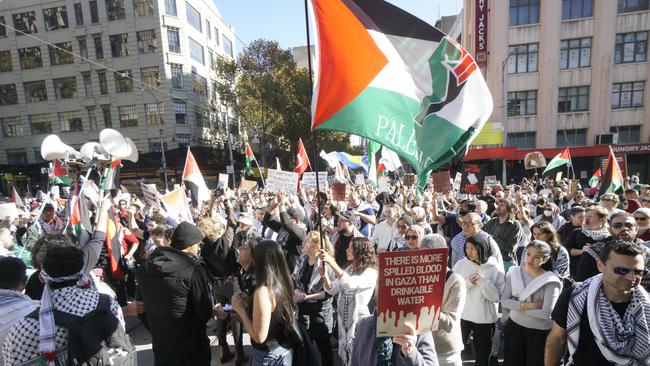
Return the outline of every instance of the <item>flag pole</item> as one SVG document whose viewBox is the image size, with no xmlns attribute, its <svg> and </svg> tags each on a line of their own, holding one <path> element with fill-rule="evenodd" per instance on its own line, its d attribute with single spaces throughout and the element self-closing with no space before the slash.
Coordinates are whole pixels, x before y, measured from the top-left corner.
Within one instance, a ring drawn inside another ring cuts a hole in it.
<svg viewBox="0 0 650 366">
<path fill-rule="evenodd" d="M 313 146 L 313 150 L 315 161 L 313 170 L 316 172 L 316 179 L 318 218 L 317 217 L 318 225 L 318 229 L 320 236 L 320 247 L 324 250 L 324 235 L 321 221 L 322 213 L 322 203 L 320 197 L 320 191 L 318 164 L 318 151 L 316 137 L 316 131 L 313 131 L 313 126 L 311 135 Z M 306 26 L 307 53 L 310 99 L 313 98 L 313 78 L 312 80 L 313 70 L 311 56 L 311 47 L 308 10 L 308 0 L 304 0 L 305 28 Z"/>
<path fill-rule="evenodd" d="M 258 162 L 255 156 L 253 154 L 253 159 L 258 168 L 258 173 L 259 171 L 262 182 L 263 186 L 266 187 L 266 186 L 263 175 L 264 175 L 264 172 L 262 172 Z"/>
</svg>

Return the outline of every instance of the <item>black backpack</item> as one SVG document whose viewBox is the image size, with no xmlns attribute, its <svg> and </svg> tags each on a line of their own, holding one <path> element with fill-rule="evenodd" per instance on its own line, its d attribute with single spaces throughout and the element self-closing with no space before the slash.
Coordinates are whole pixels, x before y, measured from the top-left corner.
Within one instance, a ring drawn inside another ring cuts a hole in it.
<svg viewBox="0 0 650 366">
<path fill-rule="evenodd" d="M 99 294 L 99 300 L 96 308 L 81 317 L 54 309 L 53 313 L 55 324 L 68 329 L 67 357 L 67 365 L 96 365 L 133 366 L 137 365 L 137 357 L 135 348 L 131 343 L 130 338 L 120 325 L 118 320 L 110 310 L 110 296 L 103 294 Z M 38 309 L 27 316 L 34 319 L 39 320 L 39 311 Z"/>
<path fill-rule="evenodd" d="M 299 366 L 307 365 L 312 366 L 321 366 L 321 356 L 318 349 L 314 343 L 305 327 L 296 321 L 294 321 L 293 327 L 288 333 L 288 340 L 293 350 L 292 365 Z"/>
</svg>

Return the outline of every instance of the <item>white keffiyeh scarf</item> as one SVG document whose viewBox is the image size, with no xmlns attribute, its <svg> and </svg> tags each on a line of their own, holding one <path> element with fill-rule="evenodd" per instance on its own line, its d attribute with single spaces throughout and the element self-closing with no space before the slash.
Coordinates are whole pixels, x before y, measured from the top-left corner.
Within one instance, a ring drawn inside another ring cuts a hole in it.
<svg viewBox="0 0 650 366">
<path fill-rule="evenodd" d="M 650 299 L 647 292 L 640 286 L 634 290 L 632 298 L 622 319 L 613 308 L 611 303 L 606 297 L 602 289 L 602 273 L 585 281 L 571 293 L 567 318 L 567 338 L 570 357 L 568 365 L 573 365 L 573 356 L 578 346 L 580 331 L 580 321 L 586 305 L 591 330 L 598 348 L 606 359 L 617 365 L 650 365 Z"/>
<path fill-rule="evenodd" d="M 581 230 L 583 234 L 592 239 L 596 241 L 601 241 L 611 235 L 607 226 L 603 225 L 601 228 L 593 230 L 589 229 L 585 226 L 583 226 Z"/>
</svg>

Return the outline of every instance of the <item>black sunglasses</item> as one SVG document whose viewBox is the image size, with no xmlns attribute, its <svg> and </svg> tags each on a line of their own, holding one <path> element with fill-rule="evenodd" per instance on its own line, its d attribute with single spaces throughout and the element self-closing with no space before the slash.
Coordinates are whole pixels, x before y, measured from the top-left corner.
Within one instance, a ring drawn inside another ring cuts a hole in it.
<svg viewBox="0 0 650 366">
<path fill-rule="evenodd" d="M 418 236 L 416 235 L 406 235 L 405 238 L 407 240 L 412 240 L 410 239 L 414 240 L 418 239 Z"/>
<path fill-rule="evenodd" d="M 620 229 L 624 226 L 630 229 L 632 229 L 636 227 L 636 224 L 634 223 L 626 222 L 622 223 L 620 222 L 616 222 L 618 223 L 613 223 L 612 226 L 615 229 Z"/>
<path fill-rule="evenodd" d="M 608 263 L 605 264 L 609 264 L 613 268 L 613 272 L 618 275 L 625 276 L 629 274 L 631 272 L 633 272 L 635 276 L 641 277 L 645 276 L 648 272 L 648 270 L 646 269 L 640 269 L 632 270 L 628 268 L 622 267 L 617 267 L 612 265 Z"/>
</svg>

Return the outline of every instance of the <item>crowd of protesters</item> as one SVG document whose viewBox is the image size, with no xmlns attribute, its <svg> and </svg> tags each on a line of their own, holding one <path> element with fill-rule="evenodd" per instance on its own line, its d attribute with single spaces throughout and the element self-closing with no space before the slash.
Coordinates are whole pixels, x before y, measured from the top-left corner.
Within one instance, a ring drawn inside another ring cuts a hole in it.
<svg viewBox="0 0 650 366">
<path fill-rule="evenodd" d="M 296 193 L 219 189 L 200 207 L 192 207 L 193 220 L 181 219 L 158 205 L 150 206 L 133 194 L 129 200 L 105 198 L 88 210 L 94 229 L 85 240 L 70 223 L 65 211 L 48 199 L 24 202 L 34 207 L 18 219 L 5 218 L 0 225 L 0 365 L 63 364 L 72 359 L 88 362 L 88 346 L 96 351 L 104 338 L 95 336 L 80 346 L 78 321 L 100 321 L 106 335 L 124 335 L 124 316 L 137 316 L 151 334 L 156 365 L 211 365 L 210 335 L 217 335 L 221 364 L 234 359 L 237 365 L 290 365 L 305 362 L 305 349 L 322 365 L 333 365 L 337 359 L 345 365 L 462 365 L 462 358 L 473 357 L 476 365 L 497 365 L 502 354 L 505 365 L 650 365 L 650 351 L 650 186 L 627 182 L 623 193 L 598 194 L 598 190 L 581 187 L 577 180 L 543 180 L 536 178 L 518 184 L 485 186 L 479 195 L 413 189 L 397 182 L 381 191 L 371 185 L 349 185 L 345 200 L 335 200 L 331 190 L 300 189 Z M 418 335 L 414 329 L 395 337 L 377 337 L 378 252 L 418 250 L 424 248 L 449 248 L 448 267 L 438 329 Z M 126 338 L 121 355 L 128 361 L 136 353 Z M 253 352 L 245 353 L 242 333 L 249 333 Z M 233 334 L 234 350 L 228 345 L 227 334 Z M 117 247 L 110 244 L 115 237 L 121 242 Z M 305 336 L 314 343 L 305 348 Z"/>
</svg>

